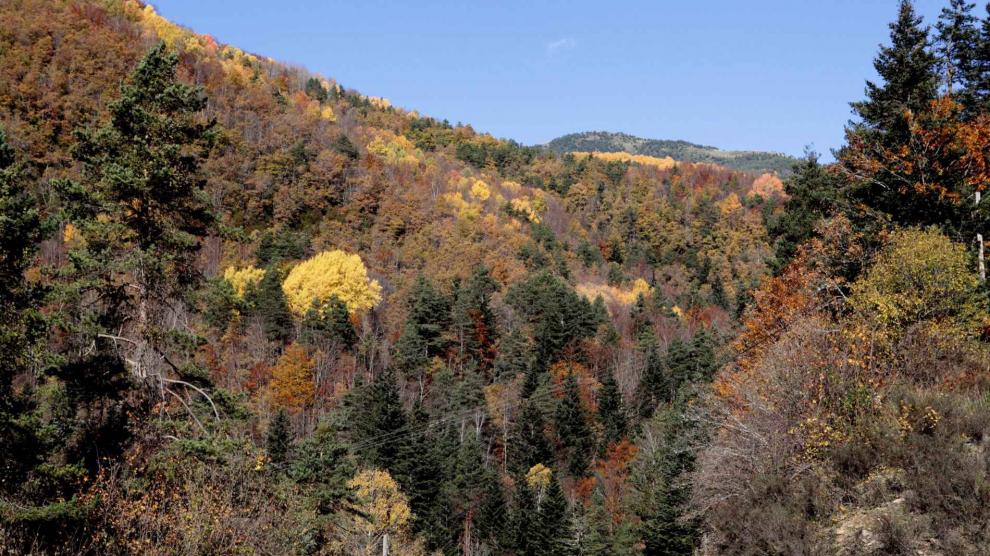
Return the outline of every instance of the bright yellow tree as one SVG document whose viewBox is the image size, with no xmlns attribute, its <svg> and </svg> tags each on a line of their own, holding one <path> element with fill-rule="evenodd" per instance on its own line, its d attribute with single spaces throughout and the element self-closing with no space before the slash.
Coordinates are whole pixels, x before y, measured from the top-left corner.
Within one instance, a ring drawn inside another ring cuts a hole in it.
<svg viewBox="0 0 990 556">
<path fill-rule="evenodd" d="M 471 195 L 482 201 L 486 201 L 490 197 L 491 193 L 490 189 L 486 183 L 479 179 L 474 179 L 471 186 Z"/>
<path fill-rule="evenodd" d="M 346 253 L 340 249 L 321 253 L 295 266 L 286 278 L 282 286 L 290 309 L 298 315 L 304 315 L 312 306 L 314 301 L 321 303 L 335 295 L 346 304 L 351 314 L 373 307 L 381 300 L 381 287 L 377 281 L 368 278 L 367 269 L 358 255 Z"/>
<path fill-rule="evenodd" d="M 355 521 L 358 529 L 364 532 L 366 536 L 376 540 L 373 544 L 378 545 L 378 538 L 389 547 L 388 553 L 397 555 L 418 556 L 426 553 L 418 539 L 412 538 L 408 531 L 413 515 L 406 495 L 401 492 L 399 486 L 387 471 L 371 469 L 361 471 L 348 482 L 348 486 L 354 491 L 358 500 L 355 515 Z M 366 553 L 372 552 L 366 549 Z"/>
<path fill-rule="evenodd" d="M 541 463 L 538 463 L 529 469 L 526 475 L 526 479 L 527 485 L 536 493 L 537 505 L 541 503 L 548 487 L 553 479 L 552 470 Z"/>
<path fill-rule="evenodd" d="M 527 483 L 531 488 L 541 490 L 546 488 L 552 479 L 552 471 L 542 463 L 538 463 L 529 469 L 526 475 L 526 479 Z"/>
<path fill-rule="evenodd" d="M 229 267 L 225 270 L 223 275 L 225 280 L 232 286 L 238 298 L 243 298 L 248 287 L 259 283 L 265 277 L 265 270 L 256 268 L 250 264 L 249 266 L 239 269 L 233 266 Z"/>
</svg>

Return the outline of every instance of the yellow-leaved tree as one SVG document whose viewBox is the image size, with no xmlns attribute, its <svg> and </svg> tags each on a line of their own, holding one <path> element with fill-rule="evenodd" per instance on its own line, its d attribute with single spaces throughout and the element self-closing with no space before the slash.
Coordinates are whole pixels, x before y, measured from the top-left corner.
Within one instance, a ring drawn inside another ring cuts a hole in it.
<svg viewBox="0 0 990 556">
<path fill-rule="evenodd" d="M 243 299 L 246 291 L 249 286 L 258 284 L 265 276 L 265 270 L 256 268 L 251 265 L 243 268 L 229 267 L 225 270 L 223 276 L 226 281 L 231 284 L 238 298 Z"/>
<path fill-rule="evenodd" d="M 526 475 L 527 484 L 532 488 L 537 489 L 545 489 L 549 484 L 552 479 L 552 470 L 541 463 L 538 463 L 529 469 Z"/>
<path fill-rule="evenodd" d="M 552 474 L 552 470 L 541 463 L 537 463 L 529 469 L 526 475 L 526 481 L 528 486 L 535 492 L 537 505 L 541 504 L 545 494 L 553 478 Z"/>
<path fill-rule="evenodd" d="M 358 501 L 355 508 L 354 517 L 356 528 L 364 534 L 366 540 L 364 550 L 366 554 L 379 546 L 383 546 L 385 554 L 416 556 L 426 554 L 422 543 L 410 535 L 409 528 L 413 515 L 406 495 L 401 492 L 399 486 L 387 471 L 372 469 L 361 471 L 348 482 L 348 486 L 353 489 Z"/>
<path fill-rule="evenodd" d="M 350 254 L 340 250 L 334 250 L 321 253 L 295 266 L 287 276 L 282 286 L 290 309 L 297 315 L 304 315 L 315 303 L 323 303 L 334 295 L 346 304 L 351 314 L 373 307 L 381 300 L 381 287 L 377 281 L 368 278 L 367 269 L 358 255 Z"/>
</svg>

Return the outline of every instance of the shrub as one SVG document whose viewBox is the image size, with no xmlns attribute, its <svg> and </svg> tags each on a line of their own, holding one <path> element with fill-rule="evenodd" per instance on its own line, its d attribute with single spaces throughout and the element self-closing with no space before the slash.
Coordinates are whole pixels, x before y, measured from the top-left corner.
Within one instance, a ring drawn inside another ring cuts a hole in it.
<svg viewBox="0 0 990 556">
<path fill-rule="evenodd" d="M 889 243 L 881 252 L 874 264 L 852 287 L 851 305 L 856 309 L 867 314 L 890 335 L 894 335 L 912 325 L 922 323 L 946 327 L 972 337 L 977 332 L 982 308 L 977 295 L 978 279 L 972 268 L 965 246 L 955 243 L 934 228 L 924 229 L 906 229 L 893 233 Z"/>
</svg>

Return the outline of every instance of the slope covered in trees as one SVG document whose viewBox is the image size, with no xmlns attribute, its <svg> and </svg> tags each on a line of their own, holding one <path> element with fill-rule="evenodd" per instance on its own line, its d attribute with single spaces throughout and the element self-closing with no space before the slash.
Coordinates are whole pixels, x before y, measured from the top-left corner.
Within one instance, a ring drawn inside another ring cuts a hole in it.
<svg viewBox="0 0 990 556">
<path fill-rule="evenodd" d="M 783 154 L 757 151 L 728 151 L 709 146 L 700 145 L 681 140 L 669 140 L 647 139 L 623 133 L 594 131 L 568 134 L 551 140 L 546 145 L 551 151 L 562 154 L 570 152 L 587 152 L 616 153 L 620 152 L 662 158 L 671 158 L 677 161 L 711 163 L 742 171 L 773 172 L 780 174 L 788 174 L 795 162 L 794 158 Z"/>
<path fill-rule="evenodd" d="M 5 286 L 4 344 L 13 355 L 3 369 L 2 442 L 23 448 L 4 452 L 0 546 L 15 552 L 223 552 L 235 550 L 348 554 L 381 549 L 386 537 L 393 553 L 636 553 L 644 546 L 642 520 L 679 532 L 688 547 L 696 535 L 675 522 L 686 506 L 664 503 L 673 484 L 655 485 L 646 474 L 666 456 L 639 450 L 641 430 L 661 405 L 664 419 L 677 419 L 697 385 L 711 379 L 719 346 L 731 333 L 748 291 L 770 272 L 774 252 L 766 228 L 786 198 L 775 178 L 685 162 L 661 166 L 633 161 L 555 155 L 420 116 L 340 86 L 332 80 L 260 57 L 171 24 L 145 5 L 131 0 L 17 1 L 0 4 L 0 119 L 5 130 L 3 203 Z M 701 363 L 684 359 L 695 353 L 709 354 Z"/>
<path fill-rule="evenodd" d="M 957 1 L 943 18 L 936 49 L 906 3 L 876 66 L 884 80 L 870 86 L 838 163 L 825 167 L 809 156 L 784 183 L 774 174 L 656 158 L 555 154 L 405 111 L 315 75 L 175 26 L 136 0 L 14 0 L 0 4 L 0 283 L 0 516 L 0 548 L 6 553 L 275 553 L 338 554 L 591 554 L 986 552 L 986 294 L 972 242 L 983 229 L 983 207 L 972 202 L 985 183 L 987 27 Z"/>
</svg>

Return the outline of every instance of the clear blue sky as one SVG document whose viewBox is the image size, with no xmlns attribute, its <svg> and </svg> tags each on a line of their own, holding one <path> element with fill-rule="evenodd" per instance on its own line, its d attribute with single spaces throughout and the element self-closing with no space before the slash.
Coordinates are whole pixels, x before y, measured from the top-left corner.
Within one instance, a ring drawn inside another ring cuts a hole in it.
<svg viewBox="0 0 990 556">
<path fill-rule="evenodd" d="M 382 96 L 403 107 L 528 144 L 542 143 L 565 133 L 589 130 L 621 131 L 645 137 L 682 139 L 729 149 L 773 150 L 799 156 L 807 144 L 824 153 L 842 144 L 842 127 L 850 116 L 848 102 L 861 98 L 879 42 L 887 41 L 888 24 L 896 15 L 897 0 L 611 1 L 414 1 L 350 0 L 154 0 L 158 12 L 172 20 L 246 50 L 305 67 L 369 95 Z M 929 24 L 948 0 L 919 0 L 915 5 Z"/>
</svg>

